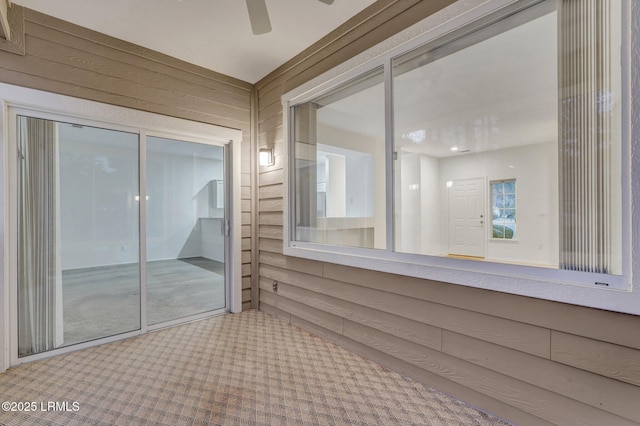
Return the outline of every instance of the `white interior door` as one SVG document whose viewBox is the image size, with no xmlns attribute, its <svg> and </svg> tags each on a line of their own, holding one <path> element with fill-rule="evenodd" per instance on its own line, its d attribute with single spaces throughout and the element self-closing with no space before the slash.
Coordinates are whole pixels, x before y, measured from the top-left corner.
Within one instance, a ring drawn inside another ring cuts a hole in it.
<svg viewBox="0 0 640 426">
<path fill-rule="evenodd" d="M 449 254 L 479 257 L 485 257 L 485 187 L 483 178 L 454 181 L 449 190 Z"/>
</svg>

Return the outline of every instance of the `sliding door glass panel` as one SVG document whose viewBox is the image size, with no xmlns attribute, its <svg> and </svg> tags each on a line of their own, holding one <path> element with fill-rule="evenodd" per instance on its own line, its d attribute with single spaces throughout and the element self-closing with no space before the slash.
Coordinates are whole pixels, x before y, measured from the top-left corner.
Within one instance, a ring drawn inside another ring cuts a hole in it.
<svg viewBox="0 0 640 426">
<path fill-rule="evenodd" d="M 149 326 L 207 312 L 225 307 L 225 239 L 224 235 L 225 213 L 223 147 L 152 137 L 147 137 L 147 316 Z"/>
<path fill-rule="evenodd" d="M 124 132 L 20 116 L 17 121 L 17 175 L 18 223 L 17 230 L 18 336 L 19 356 L 31 355 L 60 347 L 140 329 L 139 217 L 138 194 L 138 135 Z"/>
</svg>

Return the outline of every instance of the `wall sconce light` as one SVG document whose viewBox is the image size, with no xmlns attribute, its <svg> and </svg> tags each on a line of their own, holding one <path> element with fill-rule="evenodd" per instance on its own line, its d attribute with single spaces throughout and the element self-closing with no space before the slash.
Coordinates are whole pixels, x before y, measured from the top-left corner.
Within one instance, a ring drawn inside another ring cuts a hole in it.
<svg viewBox="0 0 640 426">
<path fill-rule="evenodd" d="M 261 148 L 259 151 L 259 165 L 262 166 L 270 166 L 274 165 L 274 159 L 273 150 L 268 148 Z"/>
</svg>

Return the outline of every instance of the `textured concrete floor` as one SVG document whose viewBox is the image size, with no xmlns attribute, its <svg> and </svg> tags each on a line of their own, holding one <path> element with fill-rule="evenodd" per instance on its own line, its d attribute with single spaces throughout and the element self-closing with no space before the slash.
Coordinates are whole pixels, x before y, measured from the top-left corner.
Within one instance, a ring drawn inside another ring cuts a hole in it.
<svg viewBox="0 0 640 426">
<path fill-rule="evenodd" d="M 138 264 L 111 266 L 79 269 L 63 272 L 63 299 L 64 345 L 67 345 L 135 330 L 140 328 L 140 297 L 139 268 Z M 154 261 L 147 264 L 148 289 L 147 316 L 149 325 L 156 324 L 225 307 L 224 278 L 224 264 L 204 258 L 191 258 L 189 259 Z"/>
</svg>

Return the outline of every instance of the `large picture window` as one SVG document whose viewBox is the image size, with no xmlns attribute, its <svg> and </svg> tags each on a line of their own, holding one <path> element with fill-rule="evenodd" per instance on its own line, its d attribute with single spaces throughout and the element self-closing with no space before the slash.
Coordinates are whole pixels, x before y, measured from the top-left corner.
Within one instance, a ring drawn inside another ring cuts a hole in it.
<svg viewBox="0 0 640 426">
<path fill-rule="evenodd" d="M 623 258 L 624 182 L 623 135 L 623 23 L 625 2 L 605 0 L 590 1 L 550 0 L 516 2 L 454 28 L 395 49 L 337 80 L 344 82 L 299 91 L 300 95 L 287 98 L 291 167 L 289 248 L 312 249 L 306 252 L 285 249 L 285 253 L 436 279 L 446 276 L 439 268 L 487 273 L 491 264 L 492 281 L 505 264 L 519 267 L 504 274 L 548 279 L 550 271 L 558 271 L 551 281 L 628 288 Z M 350 202 L 359 204 L 358 221 L 347 221 Z M 462 284 L 479 280 L 471 275 L 469 279 L 452 277 Z M 349 155 L 357 156 L 360 162 L 348 164 Z M 331 222 L 332 211 L 342 220 Z"/>
</svg>

